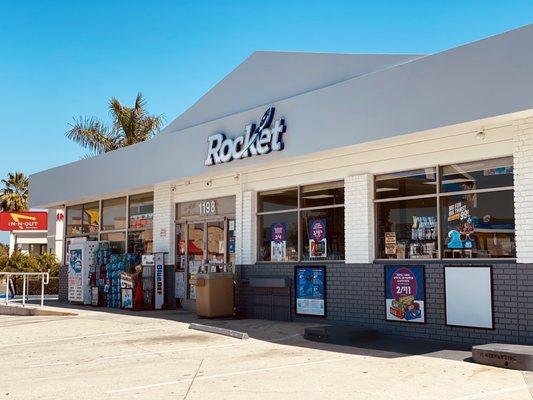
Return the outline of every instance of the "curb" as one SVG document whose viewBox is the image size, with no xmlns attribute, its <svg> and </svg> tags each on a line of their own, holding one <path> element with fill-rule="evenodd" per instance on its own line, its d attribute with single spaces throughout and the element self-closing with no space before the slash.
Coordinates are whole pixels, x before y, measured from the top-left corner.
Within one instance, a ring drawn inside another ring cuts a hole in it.
<svg viewBox="0 0 533 400">
<path fill-rule="evenodd" d="M 13 305 L 5 305 L 0 304 L 0 315 L 25 316 L 74 316 L 78 315 L 77 313 L 65 312 L 60 311 L 56 311 L 44 308 L 29 307 L 25 307 Z"/>
<path fill-rule="evenodd" d="M 212 326 L 195 323 L 191 323 L 188 328 L 191 329 L 212 333 L 228 336 L 242 340 L 246 340 L 250 338 L 247 333 L 243 332 L 235 331 L 230 329 Z"/>
</svg>

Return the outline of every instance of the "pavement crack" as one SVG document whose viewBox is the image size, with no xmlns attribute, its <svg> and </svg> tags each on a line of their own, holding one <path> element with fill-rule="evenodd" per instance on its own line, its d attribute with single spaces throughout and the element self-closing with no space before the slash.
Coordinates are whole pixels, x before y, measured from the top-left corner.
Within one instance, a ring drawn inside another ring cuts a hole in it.
<svg viewBox="0 0 533 400">
<path fill-rule="evenodd" d="M 183 398 L 183 400 L 186 400 L 187 397 L 194 382 L 198 374 L 203 363 L 204 359 L 201 359 L 196 371 L 189 384 L 186 392 Z"/>
</svg>

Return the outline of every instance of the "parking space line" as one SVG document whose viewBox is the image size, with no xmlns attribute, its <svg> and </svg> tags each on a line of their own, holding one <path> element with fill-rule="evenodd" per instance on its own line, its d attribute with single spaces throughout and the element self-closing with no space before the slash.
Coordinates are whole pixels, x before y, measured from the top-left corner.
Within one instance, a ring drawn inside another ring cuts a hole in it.
<svg viewBox="0 0 533 400">
<path fill-rule="evenodd" d="M 233 376 L 258 373 L 307 366 L 344 361 L 357 358 L 357 356 L 353 356 L 340 357 L 332 359 L 287 364 L 278 366 L 261 368 L 244 370 L 232 372 L 210 375 L 198 376 L 194 379 L 195 381 L 204 380 L 215 379 Z M 183 383 L 191 382 L 194 378 L 185 378 L 176 380 L 158 383 L 139 386 L 133 386 L 115 390 L 105 391 L 106 394 L 114 394 L 161 387 Z"/>
<path fill-rule="evenodd" d="M 137 330 L 133 330 L 117 332 L 111 332 L 86 335 L 73 336 L 69 337 L 52 339 L 44 340 L 21 342 L 16 343 L 4 344 L 0 345 L 0 348 L 28 345 L 39 344 L 52 343 L 64 341 L 74 340 L 89 339 L 99 337 L 104 337 L 136 333 L 151 332 L 155 331 L 168 330 L 172 328 L 166 327 L 164 328 L 154 328 Z M 184 329 L 176 329 L 179 330 L 186 330 Z"/>
<path fill-rule="evenodd" d="M 207 346 L 190 347 L 157 351 L 149 351 L 130 354 L 124 354 L 112 356 L 102 356 L 88 360 L 70 361 L 36 364 L 28 366 L 34 368 L 76 364 L 83 363 L 87 363 L 106 360 L 129 358 L 133 358 L 145 356 L 167 354 L 196 350 L 214 349 L 231 347 L 247 345 L 255 342 L 254 340 L 250 341 L 242 341 L 236 342 L 232 339 L 230 344 L 226 344 Z M 295 337 L 302 336 L 299 334 L 290 335 L 273 339 L 266 342 L 276 342 L 276 343 L 288 340 Z"/>
</svg>

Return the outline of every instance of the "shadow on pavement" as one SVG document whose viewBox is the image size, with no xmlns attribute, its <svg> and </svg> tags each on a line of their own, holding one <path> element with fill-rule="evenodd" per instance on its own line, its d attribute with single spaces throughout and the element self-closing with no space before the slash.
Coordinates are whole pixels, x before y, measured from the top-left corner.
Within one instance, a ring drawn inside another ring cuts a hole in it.
<svg viewBox="0 0 533 400">
<path fill-rule="evenodd" d="M 190 312 L 182 310 L 134 311 L 78 305 L 55 301 L 49 301 L 45 304 L 50 307 L 65 309 L 73 312 L 77 310 L 81 313 L 100 312 L 116 315 L 161 319 L 185 323 L 197 323 L 247 333 L 250 338 L 282 345 L 293 346 L 352 355 L 386 358 L 396 358 L 412 356 L 420 356 L 460 361 L 470 361 L 471 353 L 470 347 L 442 342 L 433 342 L 380 335 L 374 338 L 358 340 L 350 345 L 333 344 L 306 340 L 303 336 L 305 328 L 319 326 L 317 323 L 293 322 L 285 322 L 251 319 L 238 319 L 234 318 L 220 319 L 214 319 L 200 318 Z"/>
</svg>

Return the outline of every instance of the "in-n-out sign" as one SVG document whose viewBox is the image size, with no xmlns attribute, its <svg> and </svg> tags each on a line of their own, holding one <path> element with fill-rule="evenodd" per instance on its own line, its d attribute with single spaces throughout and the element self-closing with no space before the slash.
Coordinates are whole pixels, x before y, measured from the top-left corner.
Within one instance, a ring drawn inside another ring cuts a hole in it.
<svg viewBox="0 0 533 400">
<path fill-rule="evenodd" d="M 283 119 L 276 120 L 271 128 L 275 110 L 275 107 L 270 107 L 264 114 L 259 124 L 256 129 L 255 124 L 246 125 L 244 134 L 235 138 L 226 138 L 226 135 L 222 133 L 215 134 L 208 137 L 208 153 L 204 164 L 208 166 L 232 161 L 234 159 L 239 159 L 253 156 L 266 154 L 272 151 L 279 151 L 283 150 L 284 146 L 282 139 L 282 134 L 286 131 L 286 126 Z"/>
<path fill-rule="evenodd" d="M 29 212 L 0 212 L 0 231 L 7 231 L 22 230 L 24 231 L 47 230 L 48 216 L 47 212 Z"/>
</svg>

